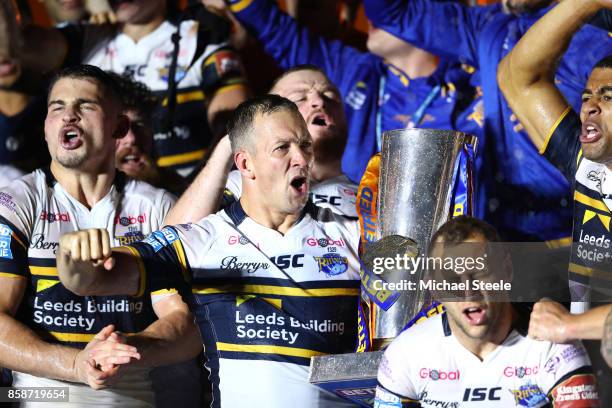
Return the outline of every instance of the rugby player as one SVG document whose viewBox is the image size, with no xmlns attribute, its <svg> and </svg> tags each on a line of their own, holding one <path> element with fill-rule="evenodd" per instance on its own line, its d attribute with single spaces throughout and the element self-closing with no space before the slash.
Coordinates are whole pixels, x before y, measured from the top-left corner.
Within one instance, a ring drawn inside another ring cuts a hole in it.
<svg viewBox="0 0 612 408">
<path fill-rule="evenodd" d="M 478 107 L 480 101 L 474 99 L 476 91 L 470 84 L 473 71 L 454 60 L 441 59 L 394 36 L 387 30 L 370 27 L 367 44 L 369 52 L 362 52 L 340 41 L 335 41 L 316 35 L 279 9 L 276 1 L 268 0 L 225 1 L 240 23 L 262 43 L 267 53 L 271 55 L 282 69 L 289 69 L 298 64 L 312 64 L 320 67 L 335 86 L 339 89 L 344 105 L 348 128 L 348 138 L 342 161 L 342 170 L 352 181 L 359 182 L 370 158 L 381 149 L 383 131 L 408 127 L 447 129 L 460 129 L 467 133 L 479 135 L 481 131 L 481 116 Z"/>
<path fill-rule="evenodd" d="M 166 189 L 178 196 L 187 188 L 187 182 L 170 169 L 159 167 L 156 162 L 156 153 L 154 149 L 152 114 L 157 103 L 153 95 L 146 86 L 127 77 L 110 73 L 116 81 L 120 88 L 124 113 L 130 121 L 130 128 L 125 136 L 116 140 L 116 168 L 134 179 L 142 180 L 156 187 Z"/>
<path fill-rule="evenodd" d="M 511 266 L 498 247 L 485 245 L 501 241 L 493 227 L 475 218 L 461 216 L 448 221 L 433 235 L 430 257 L 443 257 L 458 248 L 469 249 L 474 257 L 487 255 L 485 272 L 476 268 L 459 273 L 454 271 L 434 276 L 438 281 L 459 282 L 469 285 L 465 291 L 435 292 L 434 297 L 441 301 L 446 311 L 404 331 L 386 349 L 378 370 L 378 385 L 374 407 L 503 407 L 520 406 L 599 407 L 598 395 L 588 356 L 580 342 L 562 345 L 527 338 L 527 317 L 510 303 L 501 301 L 507 293 L 475 289 L 472 285 L 476 279 L 490 283 L 511 279 Z M 456 255 L 464 255 L 468 251 L 458 250 Z M 495 253 L 484 248 L 494 248 Z"/>
<path fill-rule="evenodd" d="M 612 274 L 611 264 L 606 259 L 607 248 L 605 243 L 612 239 L 607 221 L 612 205 L 609 196 L 612 191 L 610 163 L 612 159 L 611 136 L 608 129 L 612 123 L 607 116 L 612 84 L 612 58 L 606 57 L 596 64 L 582 93 L 582 104 L 579 115 L 571 106 L 560 91 L 554 79 L 554 70 L 574 35 L 597 11 L 610 2 L 591 0 L 577 0 L 556 6 L 528 31 L 512 52 L 499 64 L 498 81 L 501 89 L 541 155 L 559 169 L 574 187 L 574 223 L 572 252 L 569 265 L 572 312 L 578 312 L 587 310 L 591 300 L 610 301 Z M 593 43 L 590 48 L 583 49 L 582 53 L 587 59 L 606 44 Z"/>
<path fill-rule="evenodd" d="M 246 96 L 247 92 L 239 59 L 233 50 L 226 46 L 220 34 L 200 29 L 196 20 L 183 20 L 179 27 L 168 19 L 166 8 L 175 5 L 175 0 L 112 0 L 111 5 L 119 23 L 115 25 L 68 25 L 60 30 L 52 28 L 38 31 L 44 31 L 35 44 L 29 41 L 24 41 L 23 54 L 32 55 L 30 48 L 35 45 L 47 52 L 38 56 L 42 66 L 49 70 L 80 63 L 90 64 L 120 74 L 126 74 L 138 81 L 145 83 L 155 94 L 159 101 L 154 117 L 154 138 L 159 166 L 172 168 L 184 176 L 191 172 L 202 158 L 213 137 L 223 135 L 227 113 L 236 107 Z M 170 69 L 175 47 L 171 37 L 180 30 L 180 47 L 174 79 L 176 90 L 175 101 L 169 101 Z M 201 119 L 204 113 L 207 120 Z"/>
<path fill-rule="evenodd" d="M 457 58 L 473 66 L 478 70 L 477 84 L 482 89 L 484 105 L 484 137 L 479 138 L 475 175 L 476 195 L 475 216 L 485 219 L 497 228 L 504 239 L 521 242 L 532 241 L 550 241 L 552 247 L 566 246 L 570 244 L 572 220 L 570 187 L 566 179 L 556 168 L 541 157 L 533 146 L 525 130 L 500 92 L 495 80 L 498 64 L 530 27 L 546 12 L 552 0 L 504 0 L 495 4 L 469 7 L 458 2 L 422 0 L 364 0 L 366 12 L 375 25 L 430 52 L 449 58 Z M 555 72 L 559 88 L 574 107 L 579 106 L 582 89 L 594 64 L 604 56 L 612 53 L 612 44 L 606 31 L 586 25 L 575 37 Z"/>
<path fill-rule="evenodd" d="M 313 66 L 306 65 L 295 67 L 285 72 L 274 83 L 270 92 L 292 100 L 297 106 L 307 124 L 308 130 L 313 140 L 314 160 L 311 175 L 311 201 L 318 206 L 329 208 L 343 215 L 357 217 L 355 202 L 356 202 L 357 185 L 353 183 L 342 173 L 341 166 L 342 155 L 347 139 L 347 128 L 340 93 L 320 68 Z M 236 200 L 240 198 L 243 189 L 239 170 L 230 171 L 233 161 L 229 137 L 225 136 L 218 145 L 204 168 L 186 192 L 179 200 L 170 212 L 167 218 L 168 223 L 173 224 L 198 221 L 205 216 L 217 211 L 224 188 L 226 193 L 223 199 L 230 198 Z"/>
<path fill-rule="evenodd" d="M 305 122 L 294 103 L 277 95 L 269 95 L 247 101 L 238 107 L 228 127 L 234 161 L 242 177 L 242 197 L 231 206 L 196 223 L 167 227 L 128 248 L 113 249 L 111 254 L 102 251 L 103 240 L 85 240 L 85 233 L 70 233 L 61 238 L 60 247 L 65 256 L 58 259 L 62 282 L 78 292 L 87 293 L 92 289 L 131 294 L 141 282 L 139 264 L 145 267 L 147 280 L 157 275 L 184 274 L 190 276 L 196 317 L 203 336 L 213 390 L 213 407 L 253 407 L 325 407 L 343 403 L 336 397 L 307 382 L 308 367 L 311 356 L 329 353 L 351 352 L 356 336 L 356 312 L 359 295 L 358 226 L 356 222 L 307 202 L 313 156 L 312 140 Z M 90 259 L 73 260 L 72 250 L 83 246 L 89 250 Z M 100 235 L 101 230 L 89 230 L 88 235 Z"/>
<path fill-rule="evenodd" d="M 121 112 L 121 99 L 112 78 L 98 68 L 91 66 L 79 66 L 62 70 L 52 81 L 49 93 L 45 135 L 52 160 L 50 168 L 36 170 L 2 189 L 0 207 L 0 365 L 12 369 L 15 387 L 68 387 L 70 402 L 78 405 L 153 406 L 153 395 L 148 374 L 150 367 L 186 360 L 201 352 L 201 343 L 189 309 L 175 289 L 178 285 L 164 278 L 144 280 L 139 287 L 120 297 L 105 293 L 84 297 L 70 291 L 59 281 L 55 258 L 63 254 L 58 249 L 60 237 L 64 233 L 90 227 L 102 228 L 115 245 L 134 242 L 160 227 L 173 199 L 166 191 L 129 179 L 115 171 L 115 139 L 124 136 L 128 127 L 128 120 Z"/>
</svg>

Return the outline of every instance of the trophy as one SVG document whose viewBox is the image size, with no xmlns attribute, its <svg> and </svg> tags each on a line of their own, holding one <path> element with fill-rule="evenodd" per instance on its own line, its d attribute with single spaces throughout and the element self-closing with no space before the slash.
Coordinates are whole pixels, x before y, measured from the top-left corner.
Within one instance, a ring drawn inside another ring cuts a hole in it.
<svg viewBox="0 0 612 408">
<path fill-rule="evenodd" d="M 462 161 L 469 166 L 468 149 L 476 146 L 476 137 L 455 131 L 411 128 L 384 132 L 378 187 L 376 237 L 379 241 L 367 245 L 361 259 L 366 269 L 371 270 L 372 260 L 377 257 L 393 257 L 407 253 L 411 256 L 425 255 L 432 236 L 438 228 L 454 215 L 470 214 L 471 179 L 468 171 L 461 175 Z M 410 271 L 403 269 L 386 269 L 379 275 L 372 278 L 394 283 L 405 281 L 416 282 L 415 290 L 398 291 L 393 298 L 393 305 L 370 302 L 372 347 L 379 351 L 334 355 L 319 356 L 311 358 L 310 382 L 343 398 L 365 407 L 372 406 L 376 384 L 376 375 L 383 348 L 392 341 L 421 310 L 428 301 L 428 293 L 420 290 L 418 283 L 423 277 L 424 270 Z M 467 191 L 460 193 L 467 197 L 463 203 L 456 201 L 458 180 L 462 176 L 467 185 Z M 362 290 L 367 291 L 371 284 L 365 284 L 362 273 Z"/>
</svg>

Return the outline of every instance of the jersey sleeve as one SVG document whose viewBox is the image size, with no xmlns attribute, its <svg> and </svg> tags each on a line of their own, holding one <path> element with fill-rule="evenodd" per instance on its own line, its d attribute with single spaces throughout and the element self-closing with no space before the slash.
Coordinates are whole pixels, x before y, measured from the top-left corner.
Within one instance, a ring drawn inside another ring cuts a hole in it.
<svg viewBox="0 0 612 408">
<path fill-rule="evenodd" d="M 299 26 L 295 20 L 278 8 L 275 1 L 267 0 L 230 0 L 230 8 L 240 22 L 254 35 L 260 40 L 266 50 L 282 68 L 287 69 L 299 64 L 313 64 L 323 69 L 332 82 L 337 84 L 341 83 L 343 72 L 363 54 L 357 50 L 338 41 L 327 40 L 310 32 L 307 28 Z"/>
<path fill-rule="evenodd" d="M 236 86 L 243 86 L 246 82 L 244 69 L 240 58 L 235 50 L 225 45 L 209 45 L 208 49 L 214 49 L 214 51 L 205 52 L 199 63 L 201 66 L 201 87 L 206 97 L 210 97 L 215 94 L 227 90 L 232 89 Z"/>
<path fill-rule="evenodd" d="M 420 48 L 425 49 L 439 56 L 460 60 L 476 67 L 478 66 L 478 43 L 480 34 L 484 26 L 494 13 L 499 11 L 498 7 L 468 7 L 455 2 L 440 2 L 428 0 L 363 0 L 367 16 L 375 26 Z"/>
<path fill-rule="evenodd" d="M 173 227 L 166 227 L 152 233 L 142 241 L 133 243 L 122 248 L 127 248 L 137 259 L 140 275 L 139 297 L 148 292 L 153 295 L 162 293 L 175 292 L 185 288 L 185 283 L 188 279 L 188 264 L 178 231 Z"/>
<path fill-rule="evenodd" d="M 162 190 L 159 194 L 155 204 L 155 211 L 157 212 L 157 216 L 159 221 L 159 226 L 164 225 L 163 222 L 170 210 L 176 202 L 177 198 L 172 194 L 164 190 Z"/>
<path fill-rule="evenodd" d="M 30 234 L 34 223 L 37 199 L 29 185 L 35 181 L 32 174 L 15 181 L 0 191 L 0 276 L 8 277 L 29 276 L 27 253 L 29 245 Z"/>
<path fill-rule="evenodd" d="M 405 357 L 402 352 L 402 343 L 399 337 L 389 345 L 382 358 L 378 369 L 376 394 L 374 407 L 382 408 L 385 407 L 420 407 L 416 390 L 410 378 L 410 374 L 406 362 Z"/>
<path fill-rule="evenodd" d="M 544 364 L 539 373 L 539 387 L 546 392 L 554 408 L 587 407 L 599 407 L 599 401 L 595 377 L 593 373 L 588 355 L 581 343 L 576 342 L 568 344 L 552 344 Z"/>
<path fill-rule="evenodd" d="M 581 131 L 581 123 L 578 114 L 569 107 L 568 107 L 551 129 L 540 152 L 543 156 L 562 172 L 567 179 L 571 182 L 574 180 L 578 164 L 580 149 L 580 143 L 579 138 Z"/>
</svg>

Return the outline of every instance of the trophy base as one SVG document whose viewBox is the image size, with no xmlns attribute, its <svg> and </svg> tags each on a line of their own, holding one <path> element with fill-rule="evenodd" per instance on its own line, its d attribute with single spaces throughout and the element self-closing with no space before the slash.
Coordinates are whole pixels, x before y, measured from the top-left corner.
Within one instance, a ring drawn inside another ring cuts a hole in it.
<svg viewBox="0 0 612 408">
<path fill-rule="evenodd" d="M 309 375 L 309 382 L 348 401 L 363 407 L 373 407 L 377 380 L 378 366 L 384 351 L 372 352 L 341 354 L 312 357 Z"/>
</svg>

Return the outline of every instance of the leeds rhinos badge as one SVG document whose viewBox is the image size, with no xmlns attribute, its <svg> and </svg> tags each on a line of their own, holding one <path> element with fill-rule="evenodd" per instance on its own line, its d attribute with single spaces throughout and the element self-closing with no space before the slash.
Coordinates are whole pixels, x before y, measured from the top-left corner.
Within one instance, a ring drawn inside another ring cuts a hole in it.
<svg viewBox="0 0 612 408">
<path fill-rule="evenodd" d="M 343 257 L 333 253 L 329 253 L 319 257 L 313 257 L 317 262 L 319 268 L 319 272 L 323 272 L 328 276 L 336 276 L 342 274 L 348 270 L 348 261 L 347 257 Z"/>
</svg>

